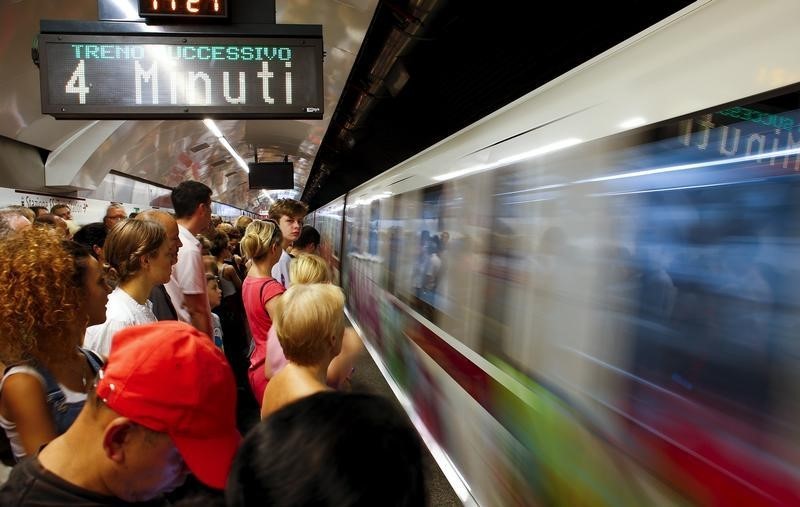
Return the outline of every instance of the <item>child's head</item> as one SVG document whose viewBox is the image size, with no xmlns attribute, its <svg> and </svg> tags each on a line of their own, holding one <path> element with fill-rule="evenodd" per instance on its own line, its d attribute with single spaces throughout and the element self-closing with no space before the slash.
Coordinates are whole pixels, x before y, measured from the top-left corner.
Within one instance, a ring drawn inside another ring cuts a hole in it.
<svg viewBox="0 0 800 507">
<path fill-rule="evenodd" d="M 327 264 L 322 257 L 312 254 L 303 253 L 296 256 L 290 263 L 289 270 L 290 280 L 295 284 L 330 283 L 331 276 Z"/>
<path fill-rule="evenodd" d="M 212 255 L 205 255 L 201 258 L 203 259 L 205 273 L 207 273 L 217 277 L 219 276 L 219 269 L 216 258 Z"/>
<path fill-rule="evenodd" d="M 312 226 L 308 225 L 304 225 L 302 228 L 299 236 L 293 245 L 296 250 L 311 254 L 317 251 L 321 241 L 320 233 Z"/>
<path fill-rule="evenodd" d="M 274 323 L 279 341 L 288 360 L 303 366 L 317 365 L 340 354 L 344 327 L 344 296 L 340 288 L 329 284 L 309 284 L 307 285 L 292 285 L 278 300 L 277 318 Z"/>
<path fill-rule="evenodd" d="M 218 277 L 211 273 L 206 273 L 207 287 L 207 292 L 210 308 L 213 309 L 219 306 L 221 302 L 222 295 L 222 291 L 219 285 Z"/>
</svg>

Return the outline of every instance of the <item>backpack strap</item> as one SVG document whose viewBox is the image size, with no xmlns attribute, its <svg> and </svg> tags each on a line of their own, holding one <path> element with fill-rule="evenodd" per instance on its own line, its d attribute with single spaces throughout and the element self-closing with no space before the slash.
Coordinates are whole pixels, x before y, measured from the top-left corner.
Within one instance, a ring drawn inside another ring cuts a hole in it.
<svg viewBox="0 0 800 507">
<path fill-rule="evenodd" d="M 91 350 L 79 347 L 79 351 L 84 354 L 91 368 L 95 375 L 102 369 L 105 363 L 101 357 L 95 352 Z"/>
</svg>

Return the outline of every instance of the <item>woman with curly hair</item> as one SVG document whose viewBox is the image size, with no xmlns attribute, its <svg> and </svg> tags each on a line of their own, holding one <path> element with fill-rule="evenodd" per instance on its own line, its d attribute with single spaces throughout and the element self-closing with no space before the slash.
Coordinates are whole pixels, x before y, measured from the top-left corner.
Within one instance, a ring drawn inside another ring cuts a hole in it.
<svg viewBox="0 0 800 507">
<path fill-rule="evenodd" d="M 172 269 L 173 252 L 164 227 L 157 222 L 127 219 L 120 222 L 108 233 L 103 250 L 106 261 L 110 267 L 109 274 L 116 280 L 117 286 L 108 299 L 105 322 L 87 329 L 84 345 L 95 352 L 106 355 L 110 352 L 113 337 L 116 332 L 127 327 L 149 323 L 157 321 L 148 297 L 155 286 L 169 282 Z"/>
<path fill-rule="evenodd" d="M 86 248 L 72 241 L 64 241 L 54 230 L 34 228 L 19 232 L 13 239 L 0 243 L 0 358 L 7 365 L 0 381 L 0 425 L 5 431 L 17 459 L 32 453 L 69 427 L 81 409 L 96 373 L 102 364 L 100 358 L 81 347 L 86 326 L 101 323 L 105 318 L 105 305 L 109 291 L 102 268 Z"/>
</svg>

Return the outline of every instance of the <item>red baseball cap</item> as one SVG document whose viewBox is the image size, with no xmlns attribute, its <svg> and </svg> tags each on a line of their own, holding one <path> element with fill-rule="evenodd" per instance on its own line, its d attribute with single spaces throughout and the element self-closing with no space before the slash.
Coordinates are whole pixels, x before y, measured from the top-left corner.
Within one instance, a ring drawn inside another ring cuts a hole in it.
<svg viewBox="0 0 800 507">
<path fill-rule="evenodd" d="M 224 489 L 229 471 L 241 438 L 236 426 L 236 386 L 231 370 L 224 356 L 208 336 L 188 324 L 176 321 L 163 321 L 156 323 L 127 328 L 114 335 L 108 361 L 101 374 L 96 389 L 97 395 L 112 410 L 151 430 L 168 434 L 189 468 L 201 482 L 218 489 Z"/>
</svg>

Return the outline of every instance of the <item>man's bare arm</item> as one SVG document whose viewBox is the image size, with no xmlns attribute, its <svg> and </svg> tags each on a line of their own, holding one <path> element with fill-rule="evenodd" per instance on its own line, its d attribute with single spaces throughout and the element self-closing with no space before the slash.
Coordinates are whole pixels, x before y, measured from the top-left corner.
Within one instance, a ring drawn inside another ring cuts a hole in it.
<svg viewBox="0 0 800 507">
<path fill-rule="evenodd" d="M 210 309 L 205 294 L 184 294 L 184 303 L 190 314 L 192 323 L 197 329 L 205 333 L 211 338 L 213 327 L 211 321 Z"/>
</svg>

